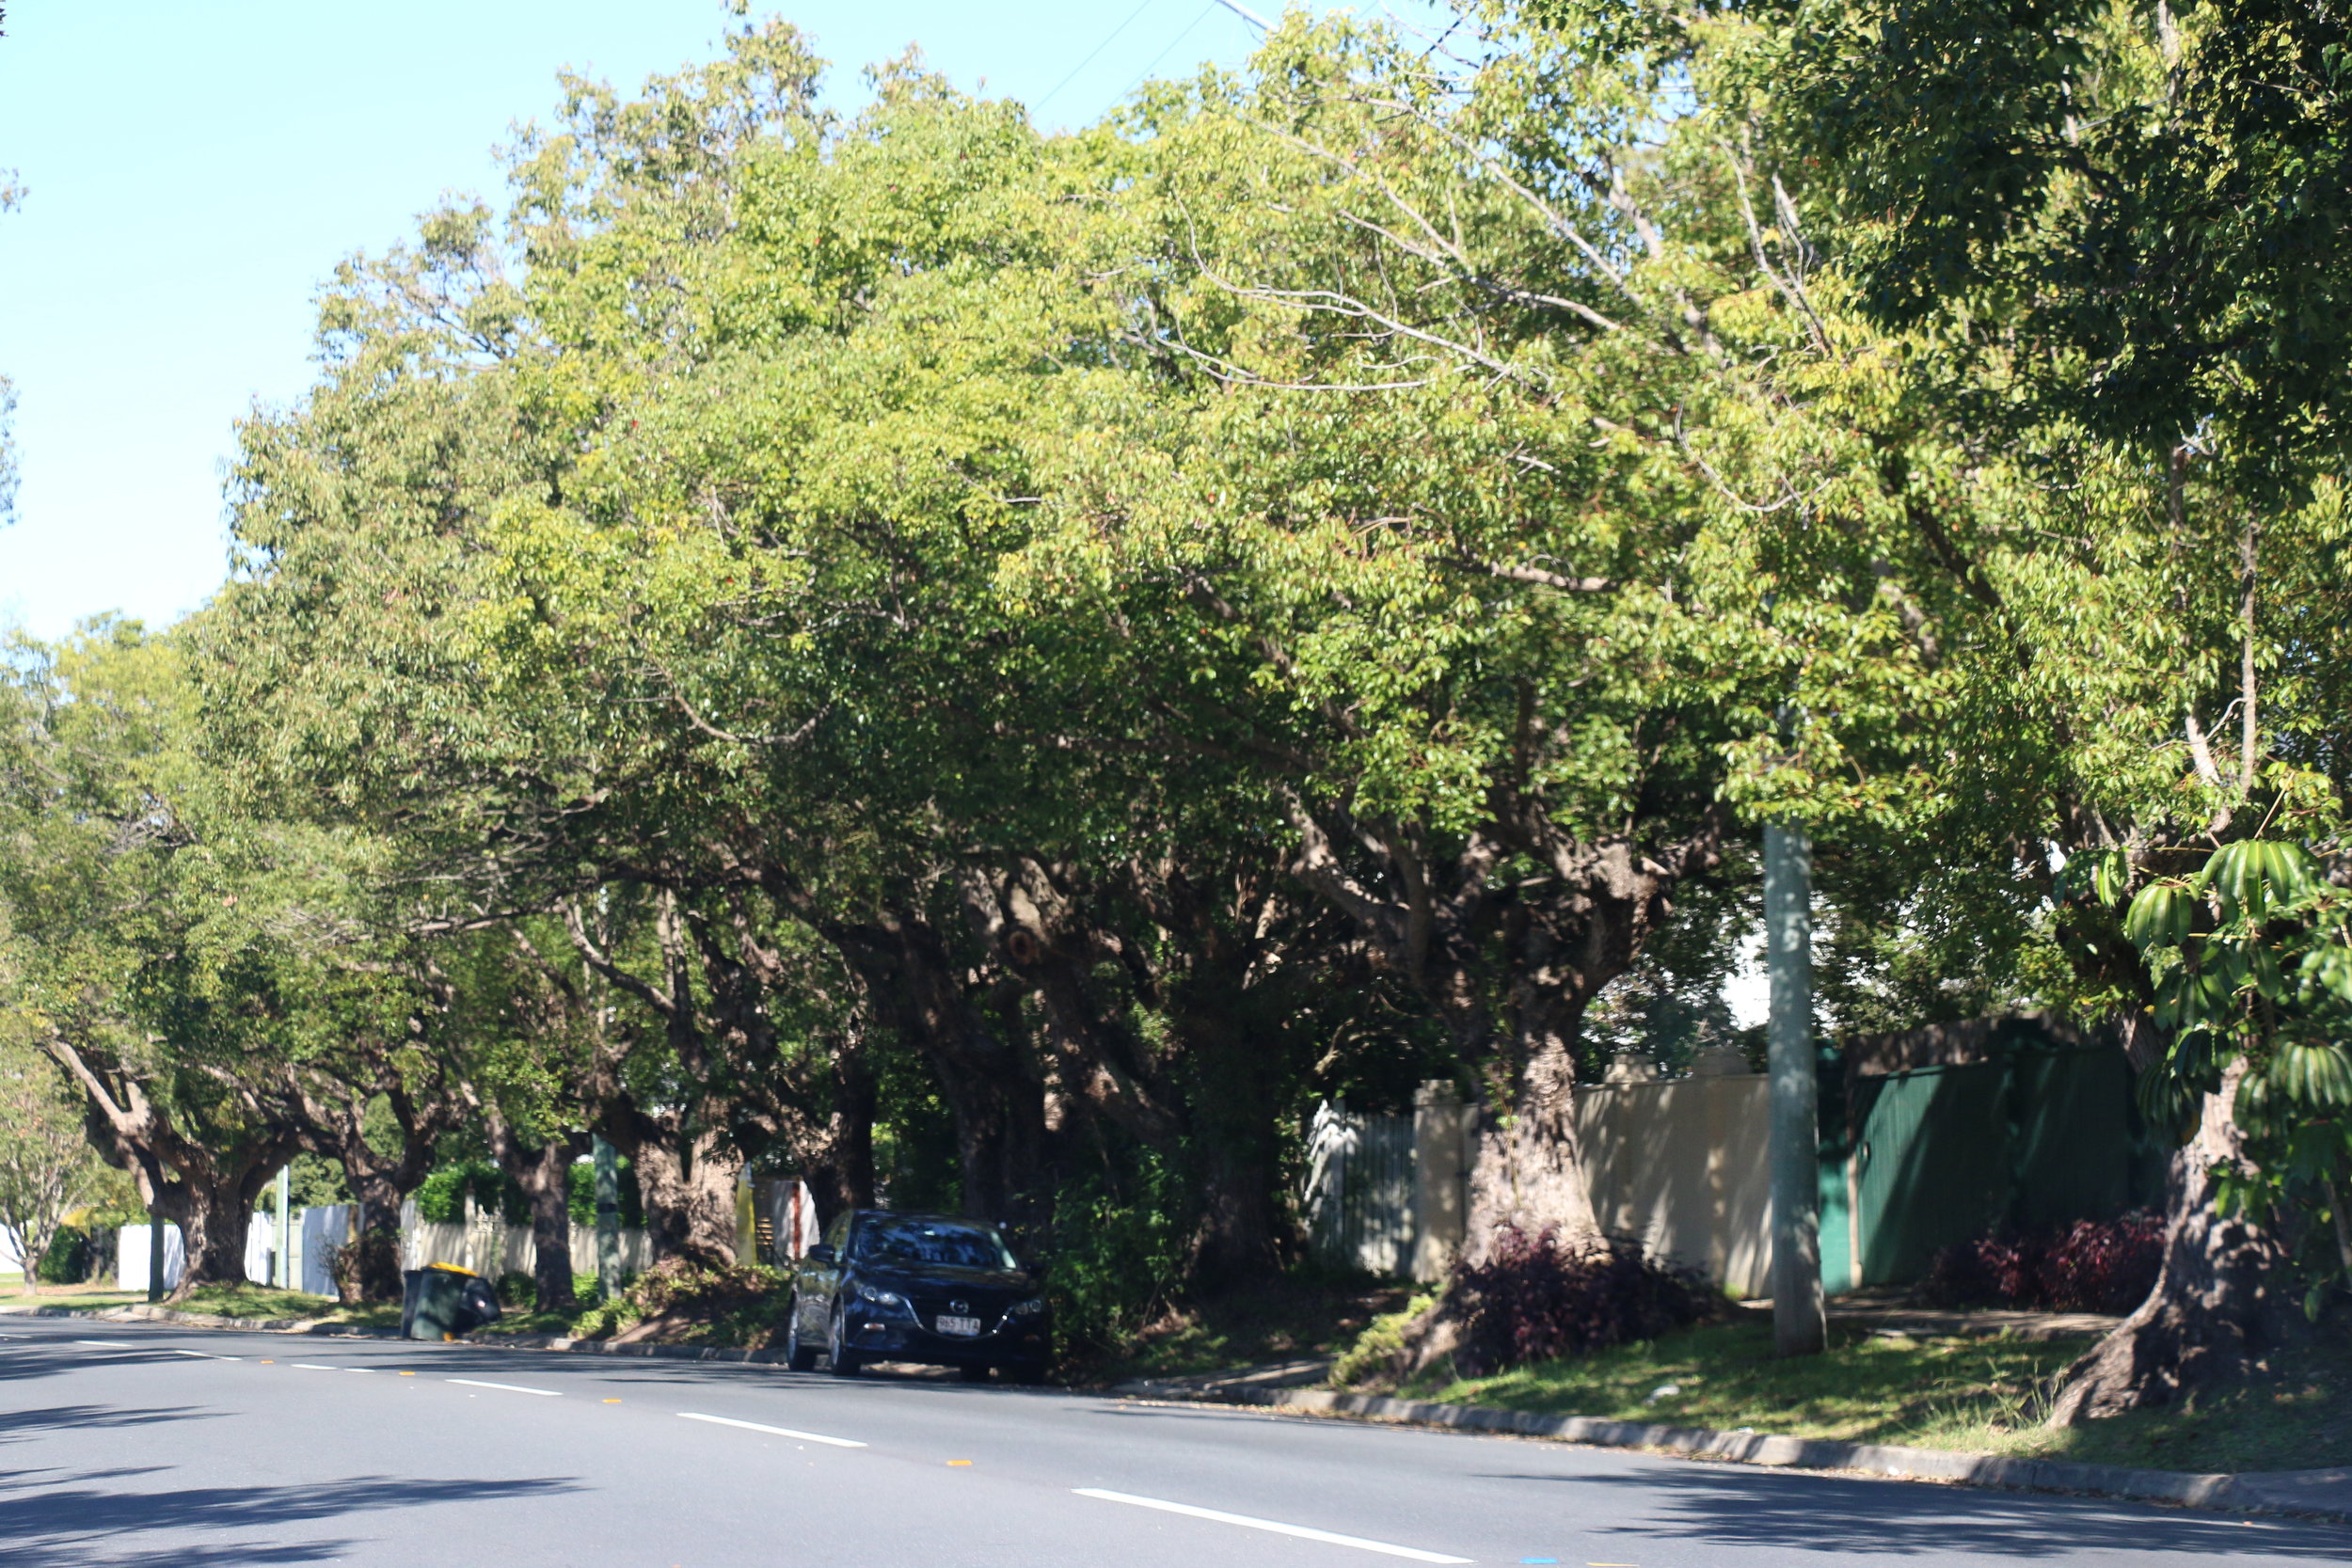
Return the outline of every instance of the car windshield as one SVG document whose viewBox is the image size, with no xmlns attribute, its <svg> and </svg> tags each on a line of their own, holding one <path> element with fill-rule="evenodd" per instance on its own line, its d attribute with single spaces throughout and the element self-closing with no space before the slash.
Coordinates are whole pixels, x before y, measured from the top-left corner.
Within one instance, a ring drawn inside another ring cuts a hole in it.
<svg viewBox="0 0 2352 1568">
<path fill-rule="evenodd" d="M 861 1259 L 870 1261 L 953 1266 L 1010 1271 L 1019 1265 L 999 1236 L 985 1226 L 952 1221 L 906 1218 L 870 1218 L 862 1230 L 856 1252 Z"/>
</svg>

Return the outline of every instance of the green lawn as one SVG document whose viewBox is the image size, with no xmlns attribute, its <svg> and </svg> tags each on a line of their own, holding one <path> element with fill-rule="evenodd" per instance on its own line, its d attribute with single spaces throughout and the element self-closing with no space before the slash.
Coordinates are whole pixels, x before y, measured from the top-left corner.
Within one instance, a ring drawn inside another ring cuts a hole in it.
<svg viewBox="0 0 2352 1568">
<path fill-rule="evenodd" d="M 1909 1338 L 1852 1329 L 1835 1330 L 1831 1349 L 1819 1357 L 1779 1358 L 1772 1353 L 1769 1323 L 1739 1322 L 1706 1325 L 1653 1341 L 1474 1379 L 1425 1375 L 1397 1392 L 1444 1402 L 1788 1435 L 1993 1452 L 2175 1470 L 2219 1471 L 2315 1467 L 2352 1462 L 2352 1349 L 2341 1325 L 2312 1345 L 2274 1356 L 2269 1373 L 2169 1410 L 2137 1413 L 2059 1432 L 2044 1427 L 2049 1380 L 2090 1343 L 2083 1339 L 2033 1341 L 2009 1338 Z"/>
</svg>

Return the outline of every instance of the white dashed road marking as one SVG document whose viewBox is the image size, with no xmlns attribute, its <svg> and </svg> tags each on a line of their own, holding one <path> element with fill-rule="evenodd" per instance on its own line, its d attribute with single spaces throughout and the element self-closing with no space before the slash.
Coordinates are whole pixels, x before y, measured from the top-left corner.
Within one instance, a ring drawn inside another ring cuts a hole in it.
<svg viewBox="0 0 2352 1568">
<path fill-rule="evenodd" d="M 741 1429 L 803 1441 L 844 1448 L 856 1449 L 867 1447 L 864 1442 L 725 1418 L 693 1413 L 679 1413 L 681 1418 Z"/>
<path fill-rule="evenodd" d="M 444 1380 L 451 1384 L 475 1387 L 513 1392 L 542 1397 L 562 1397 L 560 1391 L 541 1389 L 500 1383 L 456 1378 Z"/>
<path fill-rule="evenodd" d="M 1096 1488 L 1078 1488 L 1076 1495 L 1136 1506 L 1303 1539 L 1343 1545 L 1426 1563 L 1465 1564 L 1471 1560 L 1189 1505 Z"/>
<path fill-rule="evenodd" d="M 135 1349 L 140 1347 L 131 1342 L 87 1339 L 78 1339 L 73 1342 L 78 1345 L 98 1348 L 121 1349 Z"/>
</svg>

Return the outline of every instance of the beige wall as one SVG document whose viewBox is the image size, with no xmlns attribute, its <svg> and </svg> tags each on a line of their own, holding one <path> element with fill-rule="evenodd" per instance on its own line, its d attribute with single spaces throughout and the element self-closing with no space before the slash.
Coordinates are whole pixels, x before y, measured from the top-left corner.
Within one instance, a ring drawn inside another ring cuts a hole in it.
<svg viewBox="0 0 2352 1568">
<path fill-rule="evenodd" d="M 1652 1252 L 1694 1267 L 1737 1298 L 1770 1295 L 1770 1223 L 1768 1080 L 1760 1074 L 1686 1078 L 1668 1083 L 1596 1085 L 1577 1090 L 1576 1112 L 1598 1221 L 1605 1231 L 1639 1237 Z"/>
</svg>

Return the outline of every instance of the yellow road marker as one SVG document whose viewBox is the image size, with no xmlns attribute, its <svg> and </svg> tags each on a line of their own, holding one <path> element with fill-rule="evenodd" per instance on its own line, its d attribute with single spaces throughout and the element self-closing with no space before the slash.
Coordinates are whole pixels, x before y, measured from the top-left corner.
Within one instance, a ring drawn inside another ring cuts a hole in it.
<svg viewBox="0 0 2352 1568">
<path fill-rule="evenodd" d="M 946 1462 L 949 1467 L 965 1466 L 971 1466 L 973 1462 L 969 1460 L 954 1460 Z"/>
<path fill-rule="evenodd" d="M 411 1377 L 418 1375 L 414 1370 L 401 1370 L 397 1375 Z"/>
<path fill-rule="evenodd" d="M 623 1402 L 618 1398 L 606 1398 L 601 1402 L 610 1403 L 618 1403 Z"/>
</svg>

